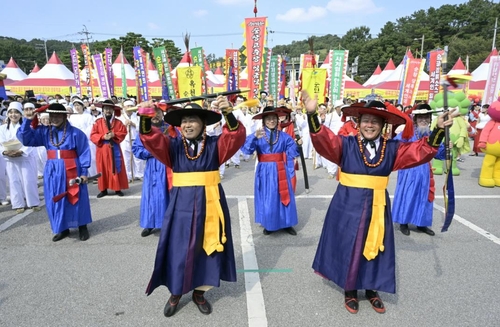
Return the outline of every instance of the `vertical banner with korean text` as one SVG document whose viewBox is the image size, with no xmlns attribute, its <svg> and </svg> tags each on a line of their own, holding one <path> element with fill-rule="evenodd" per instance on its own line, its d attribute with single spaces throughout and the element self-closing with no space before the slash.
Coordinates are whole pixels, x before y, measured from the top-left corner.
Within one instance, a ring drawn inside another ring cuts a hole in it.
<svg viewBox="0 0 500 327">
<path fill-rule="evenodd" d="M 83 55 L 86 74 L 87 93 L 88 97 L 93 98 L 93 87 L 92 66 L 92 62 L 90 52 L 86 44 L 82 44 L 81 47 Z"/>
<path fill-rule="evenodd" d="M 138 99 L 140 95 L 140 101 L 148 101 L 148 82 L 146 72 L 146 63 L 142 54 L 141 47 L 137 46 L 133 48 L 134 60 L 134 64 L 136 72 L 136 79 L 138 83 L 138 93 Z"/>
<path fill-rule="evenodd" d="M 279 99 L 281 99 L 285 98 L 286 94 L 285 95 L 286 85 L 286 57 L 282 56 L 280 56 L 281 59 L 279 64 L 280 69 L 279 71 L 280 75 L 279 80 Z"/>
<path fill-rule="evenodd" d="M 76 94 L 80 97 L 82 96 L 81 87 L 80 73 L 79 64 L 79 58 L 78 51 L 74 48 L 70 50 L 70 54 L 72 63 L 72 68 L 73 72 L 76 91 Z"/>
<path fill-rule="evenodd" d="M 105 98 L 107 99 L 111 97 L 109 90 L 108 79 L 107 81 L 106 71 L 104 65 L 104 63 L 101 52 L 96 54 L 92 55 L 92 58 L 94 66 L 96 70 L 98 82 L 100 89 L 101 93 L 101 97 Z"/>
<path fill-rule="evenodd" d="M 413 106 L 416 98 L 420 82 L 421 74 L 425 65 L 425 59 L 421 59 L 409 58 L 407 57 L 405 61 L 405 72 L 401 86 L 398 102 L 404 106 Z"/>
<path fill-rule="evenodd" d="M 176 99 L 175 92 L 174 84 L 172 80 L 171 72 L 170 61 L 168 57 L 168 54 L 165 47 L 159 47 L 153 49 L 153 53 L 155 58 L 157 68 L 159 73 L 161 72 L 165 79 L 166 88 L 168 89 L 168 95 L 169 99 Z"/>
<path fill-rule="evenodd" d="M 206 81 L 204 59 L 204 52 L 202 47 L 191 48 L 191 55 L 193 62 L 194 65 L 200 67 L 202 72 L 202 93 L 206 94 L 207 93 L 206 86 Z"/>
<path fill-rule="evenodd" d="M 120 73 L 121 71 L 122 92 L 122 96 L 124 99 L 128 98 L 127 88 L 127 84 L 125 68 L 124 62 L 125 60 L 123 52 L 123 47 L 122 47 L 119 55 L 120 57 L 120 62 L 121 68 Z"/>
<path fill-rule="evenodd" d="M 269 74 L 270 64 L 272 53 L 272 49 L 265 47 L 264 49 L 262 66 L 261 69 L 261 80 L 260 89 L 264 91 L 269 92 Z"/>
<path fill-rule="evenodd" d="M 179 97 L 184 98 L 202 95 L 202 68 L 199 66 L 189 66 L 187 67 L 179 67 L 176 69 L 177 77 L 179 92 Z"/>
<path fill-rule="evenodd" d="M 279 94 L 278 85 L 279 75 L 278 68 L 279 64 L 278 59 L 278 55 L 272 55 L 270 60 L 269 77 L 269 95 L 273 97 L 276 102 L 278 99 Z"/>
<path fill-rule="evenodd" d="M 325 94 L 326 86 L 327 70 L 318 68 L 303 68 L 302 72 L 301 81 L 301 89 L 307 91 L 311 97 L 318 96 L 319 103 L 325 102 Z"/>
<path fill-rule="evenodd" d="M 429 61 L 428 65 L 429 71 L 429 81 L 428 100 L 429 104 L 439 92 L 440 90 L 441 71 L 442 61 L 442 57 L 444 53 L 444 50 L 434 50 L 429 53 L 428 57 Z"/>
<path fill-rule="evenodd" d="M 261 69 L 264 49 L 266 34 L 267 17 L 256 17 L 254 18 L 246 18 L 244 24 L 245 52 L 247 59 L 248 80 L 248 84 L 250 91 L 249 98 L 255 98 L 259 95 L 259 91 L 261 74 Z"/>
<path fill-rule="evenodd" d="M 329 92 L 331 104 L 338 100 L 343 100 L 344 94 L 345 82 L 345 78 L 347 70 L 348 57 L 349 51 L 347 50 L 331 50 L 330 64 L 331 63 L 330 67 L 331 71 L 330 76 L 330 88 Z"/>
<path fill-rule="evenodd" d="M 110 48 L 105 48 L 105 60 L 106 74 L 108 82 L 110 96 L 114 96 L 114 75 L 112 67 L 113 63 L 112 53 L 112 49 Z"/>
<path fill-rule="evenodd" d="M 229 90 L 234 90 L 239 89 L 239 49 L 226 49 L 226 63 L 225 67 L 226 81 L 226 88 L 229 92 Z"/>
<path fill-rule="evenodd" d="M 483 94 L 482 103 L 485 104 L 490 104 L 497 100 L 500 85 L 499 81 L 500 73 L 499 75 L 500 69 L 500 56 L 491 56 L 490 59 L 488 75 L 486 84 L 485 89 Z"/>
</svg>

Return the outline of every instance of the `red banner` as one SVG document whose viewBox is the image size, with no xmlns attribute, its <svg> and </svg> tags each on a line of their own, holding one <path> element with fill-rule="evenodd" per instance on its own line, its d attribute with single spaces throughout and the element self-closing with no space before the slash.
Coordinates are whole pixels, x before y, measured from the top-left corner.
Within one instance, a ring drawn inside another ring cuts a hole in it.
<svg viewBox="0 0 500 327">
<path fill-rule="evenodd" d="M 429 63 L 429 86 L 428 101 L 429 103 L 434 99 L 435 95 L 439 93 L 440 88 L 442 56 L 444 55 L 444 50 L 435 50 L 430 52 Z"/>
<path fill-rule="evenodd" d="M 415 100 L 420 82 L 420 74 L 423 68 L 425 60 L 421 59 L 412 59 L 408 58 L 406 61 L 406 68 L 402 86 L 401 103 L 403 107 L 408 106 L 412 106 Z"/>
<path fill-rule="evenodd" d="M 266 17 L 256 17 L 254 18 L 246 18 L 244 23 L 246 43 L 247 69 L 248 69 L 248 85 L 250 89 L 249 98 L 256 98 L 259 94 L 261 72 L 261 68 L 266 34 Z"/>
<path fill-rule="evenodd" d="M 239 59 L 239 49 L 226 49 L 226 63 L 225 68 L 226 82 L 226 86 L 227 90 L 234 90 L 239 89 L 239 74 L 240 70 Z"/>
</svg>

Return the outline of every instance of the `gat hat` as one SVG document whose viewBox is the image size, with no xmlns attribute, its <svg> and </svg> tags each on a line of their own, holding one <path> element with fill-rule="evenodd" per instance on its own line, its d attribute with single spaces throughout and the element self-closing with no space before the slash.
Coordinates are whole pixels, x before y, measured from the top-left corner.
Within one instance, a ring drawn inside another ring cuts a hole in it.
<svg viewBox="0 0 500 327">
<path fill-rule="evenodd" d="M 264 108 L 262 112 L 253 116 L 252 119 L 262 119 L 266 116 L 271 115 L 277 115 L 278 117 L 285 116 L 288 114 L 281 110 L 283 110 L 281 106 L 279 110 L 278 110 L 273 106 L 268 106 Z M 285 107 L 284 109 L 286 110 L 287 108 Z"/>
<path fill-rule="evenodd" d="M 434 112 L 430 106 L 431 105 L 425 104 L 419 104 L 415 109 L 411 110 L 411 114 L 416 115 L 430 115 Z"/>
<path fill-rule="evenodd" d="M 204 109 L 196 103 L 189 103 L 182 108 L 174 110 L 169 110 L 164 117 L 165 122 L 171 125 L 176 126 L 180 126 L 181 124 L 182 117 L 187 116 L 192 116 L 194 115 L 200 117 L 204 121 L 206 125 L 211 125 L 216 123 L 222 119 L 222 115 L 214 111 Z"/>
<path fill-rule="evenodd" d="M 379 101 L 373 100 L 366 103 L 356 103 L 342 109 L 343 114 L 347 116 L 351 116 L 359 119 L 361 115 L 365 114 L 369 114 L 380 117 L 384 119 L 386 123 L 396 126 L 406 124 L 405 129 L 402 135 L 403 138 L 407 139 L 413 136 L 413 124 L 409 116 L 401 112 L 391 104 L 387 102 L 385 104 Z"/>
<path fill-rule="evenodd" d="M 65 105 L 58 103 L 51 103 L 44 112 L 51 114 L 68 114 L 68 112 Z"/>
<path fill-rule="evenodd" d="M 119 117 L 121 114 L 121 107 L 118 106 L 114 104 L 114 103 L 111 99 L 107 99 L 95 104 L 95 107 L 101 108 L 104 110 L 105 107 L 111 107 L 114 109 L 114 113 L 115 117 Z"/>
<path fill-rule="evenodd" d="M 267 97 L 268 93 L 268 92 L 264 90 L 262 90 L 258 93 L 262 95 L 263 94 L 265 94 Z"/>
<path fill-rule="evenodd" d="M 14 109 L 18 111 L 22 114 L 23 112 L 22 104 L 21 103 L 16 101 L 11 101 L 9 105 L 7 110 L 7 114 L 10 110 Z"/>
</svg>

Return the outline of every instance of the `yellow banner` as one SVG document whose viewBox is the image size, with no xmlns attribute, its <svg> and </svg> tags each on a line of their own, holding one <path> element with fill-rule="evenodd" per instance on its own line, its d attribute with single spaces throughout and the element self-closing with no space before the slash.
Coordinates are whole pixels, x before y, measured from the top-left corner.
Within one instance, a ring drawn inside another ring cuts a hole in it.
<svg viewBox="0 0 500 327">
<path fill-rule="evenodd" d="M 302 71 L 302 77 L 301 86 L 302 90 L 307 90 L 307 91 L 311 97 L 318 96 L 319 103 L 325 102 L 326 90 L 326 86 L 327 70 L 319 68 L 304 68 Z"/>
<path fill-rule="evenodd" d="M 200 66 L 191 66 L 187 67 L 178 67 L 176 71 L 178 84 L 179 94 L 179 98 L 186 98 L 194 96 L 199 96 L 202 92 L 202 71 Z"/>
</svg>

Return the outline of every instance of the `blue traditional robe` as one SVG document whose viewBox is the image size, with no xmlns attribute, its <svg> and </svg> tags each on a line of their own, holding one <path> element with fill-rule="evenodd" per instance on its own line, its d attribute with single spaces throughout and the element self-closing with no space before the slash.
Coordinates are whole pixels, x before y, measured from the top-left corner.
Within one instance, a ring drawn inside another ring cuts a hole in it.
<svg viewBox="0 0 500 327">
<path fill-rule="evenodd" d="M 393 221 L 400 224 L 413 224 L 417 226 L 429 227 L 432 226 L 433 210 L 433 201 L 429 201 L 429 192 L 432 192 L 432 199 L 434 196 L 434 185 L 431 191 L 431 180 L 433 180 L 432 167 L 430 163 L 426 163 L 412 168 L 399 170 L 392 208 L 392 213 Z M 422 137 L 416 129 L 415 134 L 410 140 L 402 139 L 400 132 L 394 139 L 406 142 L 413 142 L 417 141 Z M 445 150 L 444 145 L 441 145 L 435 158 L 439 160 L 443 160 L 445 155 Z"/>
<path fill-rule="evenodd" d="M 218 187 L 225 225 L 226 241 L 223 245 L 223 251 L 208 255 L 203 248 L 204 232 L 206 213 L 206 195 L 204 186 L 185 186 L 181 187 L 173 186 L 170 193 L 170 201 L 164 219 L 156 255 L 154 270 L 146 292 L 149 296 L 160 284 L 167 286 L 171 294 L 178 295 L 184 294 L 200 286 L 220 286 L 220 280 L 232 282 L 236 281 L 236 271 L 230 217 L 225 195 L 222 187 L 219 182 Z M 207 136 L 204 150 L 197 159 L 192 160 L 187 157 L 183 141 L 180 136 L 165 136 L 160 130 L 155 127 L 151 133 L 140 135 L 141 140 L 147 150 L 168 167 L 172 167 L 173 173 L 194 172 L 218 172 L 219 166 L 233 156 L 243 144 L 245 139 L 245 128 L 241 125 L 234 131 L 230 131 L 225 125 L 220 136 Z"/>
<path fill-rule="evenodd" d="M 44 191 L 46 202 L 46 207 L 53 233 L 59 233 L 70 228 L 75 228 L 92 222 L 88 190 L 87 184 L 79 184 L 78 200 L 74 205 L 69 202 L 66 196 L 57 202 L 53 202 L 52 198 L 67 191 L 66 165 L 64 159 L 48 159 L 45 166 L 44 175 Z M 44 146 L 48 150 L 74 150 L 78 156 L 73 159 L 76 166 L 77 176 L 86 176 L 91 163 L 91 156 L 87 136 L 80 130 L 71 126 L 67 120 L 66 125 L 66 134 L 64 134 L 64 127 L 58 128 L 51 126 L 38 125 L 37 129 L 32 129 L 30 125 L 31 120 L 27 119 L 23 119 L 23 123 L 17 133 L 17 137 L 24 146 Z M 64 139 L 63 143 L 57 147 L 51 144 L 50 140 L 49 129 L 52 129 L 54 144 Z"/>
<path fill-rule="evenodd" d="M 267 231 L 274 231 L 290 227 L 297 225 L 298 221 L 297 211 L 294 193 L 291 180 L 295 175 L 295 171 L 293 158 L 299 157 L 299 153 L 295 142 L 288 134 L 281 131 L 277 131 L 278 134 L 276 143 L 271 151 L 268 141 L 270 138 L 270 130 L 265 127 L 266 137 L 258 138 L 253 134 L 248 136 L 242 150 L 243 154 L 253 154 L 256 150 L 258 155 L 265 154 L 273 154 L 284 153 L 286 157 L 285 165 L 287 185 L 290 198 L 290 202 L 286 205 L 281 202 L 278 179 L 278 164 L 275 162 L 263 162 L 259 161 L 256 168 L 254 188 L 255 202 L 255 222 L 262 225 Z"/>
<path fill-rule="evenodd" d="M 167 169 L 165 165 L 158 160 L 147 150 L 146 150 L 139 137 L 134 140 L 132 147 L 132 152 L 135 157 L 146 161 L 142 189 L 140 209 L 140 228 L 161 228 L 163 220 L 169 200 L 167 173 Z"/>
<path fill-rule="evenodd" d="M 363 255 L 363 250 L 372 215 L 372 206 L 374 198 L 374 190 L 366 188 L 344 186 L 340 182 L 332 199 L 326 215 L 322 232 L 313 264 L 313 268 L 316 272 L 335 283 L 344 290 L 352 290 L 365 289 L 395 293 L 395 248 L 389 195 L 385 190 L 384 232 L 383 239 L 384 251 L 379 253 L 373 260 L 367 260 Z M 312 141 L 319 154 L 329 160 L 339 165 L 343 169 L 341 173 L 376 176 L 389 176 L 392 171 L 415 166 L 429 161 L 434 157 L 436 150 L 428 144 L 426 139 L 411 143 L 405 143 L 394 140 L 387 140 L 384 158 L 379 166 L 372 168 L 365 165 L 356 136 L 345 137 L 336 135 L 326 128 L 322 128 L 316 133 L 311 133 Z M 381 143 L 375 157 L 368 163 L 374 164 L 380 160 L 382 144 Z"/>
</svg>

